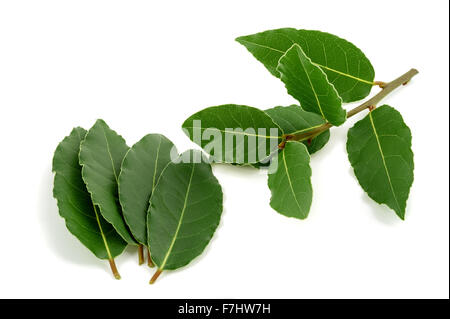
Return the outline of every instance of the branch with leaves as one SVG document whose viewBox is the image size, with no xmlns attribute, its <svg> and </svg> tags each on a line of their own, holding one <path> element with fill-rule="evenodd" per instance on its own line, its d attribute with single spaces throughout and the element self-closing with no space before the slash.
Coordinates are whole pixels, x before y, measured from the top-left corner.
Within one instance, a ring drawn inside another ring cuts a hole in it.
<svg viewBox="0 0 450 319">
<path fill-rule="evenodd" d="M 380 101 L 397 88 L 408 83 L 419 72 L 415 69 L 412 69 L 407 72 L 396 79 L 388 83 L 380 82 L 374 82 L 375 84 L 380 86 L 382 90 L 377 94 L 365 102 L 351 110 L 347 112 L 347 119 L 367 109 L 373 110 Z M 322 125 L 309 131 L 303 133 L 293 134 L 284 134 L 282 143 L 280 143 L 279 148 L 283 150 L 286 141 L 310 141 L 327 130 L 333 126 L 331 123 L 326 123 Z"/>
<path fill-rule="evenodd" d="M 264 110 L 244 105 L 231 104 L 209 107 L 190 116 L 182 125 L 184 132 L 210 155 L 207 160 L 203 152 L 191 150 L 179 155 L 172 142 L 161 134 L 148 134 L 131 147 L 102 120 L 98 120 L 88 131 L 78 127 L 59 143 L 53 158 L 53 170 L 55 174 L 53 193 L 68 230 L 98 258 L 108 260 L 115 279 L 121 279 L 114 260 L 128 245 L 137 247 L 139 265 L 144 263 L 146 250 L 149 267 L 158 267 L 149 283 L 154 283 L 163 271 L 181 268 L 201 254 L 210 241 L 220 222 L 223 198 L 221 186 L 212 172 L 211 163 L 217 162 L 268 168 L 268 185 L 272 194 L 270 205 L 282 215 L 302 219 L 308 216 L 312 200 L 311 169 L 310 165 L 311 155 L 321 150 L 329 141 L 331 127 L 342 125 L 349 118 L 367 109 L 369 113 L 348 130 L 347 150 L 350 163 L 361 186 L 373 200 L 392 208 L 401 219 L 405 218 L 406 203 L 413 180 L 414 161 L 411 146 L 411 133 L 398 111 L 388 105 L 376 106 L 380 101 L 398 87 L 409 82 L 418 72 L 414 68 L 389 83 L 374 81 L 375 72 L 369 60 L 355 45 L 334 35 L 322 32 L 287 28 L 267 31 L 237 38 L 270 72 L 284 83 L 288 93 L 298 101 L 299 105 L 279 106 Z M 361 100 L 368 96 L 373 86 L 379 86 L 381 91 L 356 108 L 346 112 L 343 104 Z"/>
<path fill-rule="evenodd" d="M 224 105 L 207 108 L 191 116 L 182 125 L 192 137 L 194 122 L 202 123 L 203 129 L 216 126 L 222 133 L 222 141 L 235 134 L 228 129 L 235 127 L 277 129 L 283 133 L 279 137 L 258 135 L 262 139 L 272 140 L 278 138 L 278 151 L 271 150 L 270 159 L 278 159 L 270 164 L 268 182 L 272 195 L 270 202 L 272 207 L 283 215 L 303 219 L 307 217 L 312 200 L 310 155 L 320 150 L 328 141 L 331 127 L 341 125 L 349 118 L 368 108 L 369 114 L 348 131 L 347 148 L 349 159 L 359 183 L 372 199 L 393 209 L 400 218 L 404 219 L 407 199 L 413 179 L 413 154 L 411 148 L 411 134 L 398 111 L 387 105 L 375 108 L 380 101 L 398 87 L 409 82 L 419 71 L 412 69 L 389 83 L 374 80 L 375 72 L 370 62 L 361 50 L 351 43 L 332 34 L 316 31 L 284 28 L 241 37 L 235 39 L 240 43 L 275 76 L 283 82 L 288 93 L 298 101 L 299 105 L 284 107 L 280 106 L 266 110 L 240 105 Z M 268 165 L 259 161 L 249 160 L 250 145 L 247 141 L 243 149 L 232 149 L 233 155 L 217 157 L 214 152 L 210 155 L 221 163 L 248 164 L 259 167 Z M 358 101 L 368 96 L 373 86 L 380 86 L 380 92 L 357 107 L 347 112 L 343 107 L 344 103 Z M 211 141 L 202 141 L 200 145 L 205 148 Z"/>
</svg>

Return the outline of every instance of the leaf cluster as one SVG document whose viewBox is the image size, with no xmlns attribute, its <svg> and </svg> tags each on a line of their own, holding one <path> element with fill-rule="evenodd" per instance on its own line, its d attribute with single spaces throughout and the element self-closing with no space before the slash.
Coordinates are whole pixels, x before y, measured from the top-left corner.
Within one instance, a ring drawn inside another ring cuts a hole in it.
<svg viewBox="0 0 450 319">
<path fill-rule="evenodd" d="M 121 278 L 115 266 L 114 258 L 121 254 L 127 245 L 138 246 L 141 262 L 143 258 L 143 246 L 148 248 L 148 261 L 150 266 L 156 264 L 158 268 L 153 282 L 164 269 L 177 269 L 187 264 L 201 254 L 213 235 L 220 221 L 222 209 L 222 193 L 220 185 L 212 173 L 211 166 L 199 151 L 191 150 L 179 155 L 173 143 L 161 134 L 148 134 L 130 148 L 122 137 L 114 131 L 102 120 L 98 120 L 89 131 L 76 127 L 58 146 L 53 157 L 54 185 L 54 196 L 57 200 L 60 215 L 65 219 L 68 230 L 99 258 L 109 260 L 113 272 L 116 278 Z"/>
</svg>

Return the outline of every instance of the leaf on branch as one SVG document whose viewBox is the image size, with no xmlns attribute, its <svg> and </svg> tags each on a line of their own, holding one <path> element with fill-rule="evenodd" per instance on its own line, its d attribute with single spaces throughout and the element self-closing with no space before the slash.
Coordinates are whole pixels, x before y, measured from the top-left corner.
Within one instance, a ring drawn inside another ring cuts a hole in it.
<svg viewBox="0 0 450 319">
<path fill-rule="evenodd" d="M 70 135 L 65 138 L 58 146 L 53 157 L 53 172 L 55 172 L 53 194 L 57 200 L 60 216 L 65 219 L 66 226 L 71 233 L 98 258 L 103 259 L 112 259 L 122 253 L 127 244 L 108 222 L 98 213 L 87 190 L 81 174 L 81 167 L 79 163 L 79 156 L 80 144 L 85 139 L 86 132 L 83 128 L 78 127 L 73 129 Z"/>
<path fill-rule="evenodd" d="M 378 203 L 385 204 L 396 212 L 399 217 L 403 220 L 405 216 L 406 203 L 413 180 L 413 173 L 414 165 L 411 147 L 411 131 L 404 122 L 400 113 L 389 105 L 383 105 L 370 112 L 367 116 L 358 122 L 348 131 L 347 150 L 349 159 L 359 183 L 372 199 Z"/>
<path fill-rule="evenodd" d="M 286 134 L 294 134 L 305 133 L 319 127 L 326 122 L 324 120 L 321 116 L 311 112 L 307 112 L 297 105 L 292 105 L 290 106 L 279 106 L 265 110 L 265 111 L 282 130 Z M 328 129 L 310 141 L 302 141 L 308 149 L 308 153 L 312 154 L 323 148 L 328 141 L 330 136 L 330 131 Z"/>
<path fill-rule="evenodd" d="M 311 170 L 310 165 L 310 156 L 305 145 L 295 141 L 290 141 L 286 143 L 285 147 L 278 155 L 278 160 L 271 163 L 271 166 L 276 165 L 278 166 L 269 168 L 268 185 L 271 191 L 272 195 L 270 202 L 271 207 L 281 214 L 290 217 L 301 219 L 305 219 L 308 215 L 312 200 Z"/>
<path fill-rule="evenodd" d="M 260 162 L 268 157 L 273 152 L 277 150 L 277 146 L 282 141 L 281 137 L 283 133 L 279 126 L 275 124 L 271 117 L 263 111 L 253 107 L 241 105 L 228 104 L 219 106 L 210 107 L 196 113 L 190 117 L 183 123 L 182 127 L 187 136 L 194 142 L 202 147 L 216 162 L 234 163 L 239 164 Z"/>
<path fill-rule="evenodd" d="M 150 200 L 150 205 L 148 213 L 148 233 L 149 245 L 153 259 L 160 272 L 165 269 L 172 270 L 184 266 L 201 254 L 211 239 L 220 221 L 222 210 L 222 201 L 223 197 L 220 185 L 214 176 L 210 164 L 199 161 L 195 162 L 191 159 L 202 156 L 201 152 L 191 150 L 180 155 L 180 159 L 192 158 L 187 162 L 172 162 L 167 165 L 160 178 Z"/>
<path fill-rule="evenodd" d="M 140 244 L 147 245 L 147 228 L 146 223 L 150 197 L 156 185 L 162 171 L 171 159 L 171 151 L 176 151 L 174 144 L 164 136 L 159 134 L 148 134 L 130 148 L 123 160 L 120 173 L 118 180 L 119 190 L 119 197 L 123 212 L 123 216 L 134 237 Z"/>
<path fill-rule="evenodd" d="M 305 54 L 299 45 L 295 44 L 280 58 L 277 69 L 280 73 L 281 80 L 284 82 L 289 94 L 298 100 L 304 110 L 318 114 L 332 124 L 338 126 L 345 122 L 346 118 L 346 112 L 342 107 L 342 100 L 332 84 L 330 84 L 325 73 L 320 68 L 313 64 L 309 58 Z"/>
<path fill-rule="evenodd" d="M 99 208 L 101 215 L 111 224 L 127 243 L 132 244 L 136 244 L 125 223 L 122 214 L 118 196 L 118 178 L 122 161 L 129 148 L 123 138 L 114 131 L 110 129 L 106 123 L 102 120 L 98 120 L 89 131 L 81 145 L 79 158 L 82 169 L 82 176 L 93 201 Z"/>
<path fill-rule="evenodd" d="M 291 28 L 282 28 L 240 37 L 235 40 L 246 47 L 274 76 L 280 77 L 277 69 L 278 61 L 293 44 L 298 44 L 311 60 L 313 64 L 321 68 L 327 75 L 329 80 L 335 87 L 344 102 L 351 102 L 363 99 L 370 93 L 373 83 L 375 72 L 370 62 L 361 50 L 351 43 L 334 35 L 324 32 L 308 30 L 298 30 Z"/>
</svg>

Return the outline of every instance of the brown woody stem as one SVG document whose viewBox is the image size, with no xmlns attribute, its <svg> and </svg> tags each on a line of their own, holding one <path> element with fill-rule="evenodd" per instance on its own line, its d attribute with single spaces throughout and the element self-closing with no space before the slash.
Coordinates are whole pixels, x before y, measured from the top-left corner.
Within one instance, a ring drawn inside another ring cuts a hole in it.
<svg viewBox="0 0 450 319">
<path fill-rule="evenodd" d="M 143 246 L 141 243 L 138 247 L 138 253 L 139 265 L 142 265 L 144 262 L 144 251 Z"/>
<path fill-rule="evenodd" d="M 158 269 L 150 280 L 150 282 L 148 283 L 153 284 L 155 282 L 162 272 L 163 271 L 162 269 Z"/>
<path fill-rule="evenodd" d="M 121 277 L 117 269 L 114 259 L 109 259 L 109 262 L 111 270 L 116 280 L 117 278 L 117 280 L 121 279 Z"/>
<path fill-rule="evenodd" d="M 383 83 L 382 90 L 374 96 L 362 104 L 351 110 L 347 114 L 347 119 L 359 113 L 364 110 L 375 106 L 385 97 L 397 88 L 409 82 L 418 72 L 416 69 L 412 69 L 407 72 L 396 79 L 386 84 Z M 315 137 L 332 127 L 333 125 L 329 123 L 326 123 L 321 126 L 311 130 L 307 132 L 297 134 L 289 135 L 284 136 L 283 141 L 280 143 L 279 148 L 284 148 L 285 141 L 288 140 L 302 141 L 314 138 Z M 383 82 L 373 82 L 376 83 L 381 83 Z"/>
</svg>

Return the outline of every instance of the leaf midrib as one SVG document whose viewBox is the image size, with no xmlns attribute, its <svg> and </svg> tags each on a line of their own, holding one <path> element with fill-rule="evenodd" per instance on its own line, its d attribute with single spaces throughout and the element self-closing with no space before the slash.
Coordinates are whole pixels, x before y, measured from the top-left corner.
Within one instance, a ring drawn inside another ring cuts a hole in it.
<svg viewBox="0 0 450 319">
<path fill-rule="evenodd" d="M 290 189 L 292 193 L 296 203 L 299 209 L 301 214 L 303 215 L 302 212 L 302 208 L 298 201 L 298 200 L 294 191 L 292 183 L 288 169 L 288 168 L 285 156 L 285 151 L 284 149 L 282 153 L 283 155 L 283 160 L 286 173 L 290 187 Z"/>
<path fill-rule="evenodd" d="M 247 136 L 261 137 L 269 139 L 279 139 L 283 137 L 281 136 L 268 136 L 256 134 L 254 134 L 243 132 L 236 132 L 218 129 L 216 128 L 208 128 L 194 127 L 190 127 L 186 126 L 183 128 L 190 129 L 199 129 L 204 131 L 205 130 L 214 130 L 219 131 L 226 134 L 235 134 Z"/>
<path fill-rule="evenodd" d="M 302 133 L 315 129 L 324 125 L 326 123 L 321 123 L 323 124 L 314 125 L 316 126 L 311 126 L 307 128 L 295 131 L 290 133 L 285 133 L 288 134 L 295 134 Z"/>
<path fill-rule="evenodd" d="M 99 218 L 98 213 L 96 209 L 95 204 L 93 204 L 94 211 L 96 219 L 100 232 L 102 238 L 106 249 L 109 260 L 112 260 L 113 258 L 109 249 L 109 246 L 107 242 L 106 237 L 103 231 Z"/>
<path fill-rule="evenodd" d="M 327 69 L 329 71 L 334 72 L 343 76 L 345 76 L 364 83 L 368 84 L 373 85 L 373 82 L 363 79 L 360 78 L 344 72 L 325 66 L 315 62 L 311 61 L 311 63 L 319 67 Z M 254 45 L 271 50 L 280 53 L 285 54 L 286 51 L 279 50 L 275 48 L 269 46 L 263 45 L 253 42 L 241 39 L 239 41 Z M 298 45 L 295 41 L 294 43 Z"/>
<path fill-rule="evenodd" d="M 319 67 L 338 74 L 344 76 L 346 76 L 353 79 L 370 85 L 374 85 L 374 83 L 370 81 L 359 78 L 347 73 L 336 70 L 324 65 L 317 63 L 311 61 L 311 63 Z"/>
<path fill-rule="evenodd" d="M 161 146 L 162 138 L 163 137 L 159 136 L 159 142 L 156 154 L 155 163 L 154 171 L 153 175 L 152 190 L 152 194 L 153 192 L 155 187 L 156 175 L 158 164 L 159 154 Z"/>
<path fill-rule="evenodd" d="M 115 170 L 114 163 L 110 149 L 109 143 L 107 138 L 105 130 L 102 127 L 102 131 L 105 139 L 107 150 L 111 163 L 113 173 L 117 184 L 118 184 L 118 178 Z"/>
<path fill-rule="evenodd" d="M 301 56 L 300 55 L 298 51 L 297 51 L 297 55 L 302 66 L 307 77 L 309 83 L 314 95 L 318 106 L 321 114 L 323 118 L 326 118 L 322 109 L 320 101 L 313 85 L 309 75 L 308 71 L 305 66 Z M 296 45 L 297 49 L 298 50 L 298 49 L 302 50 L 300 46 L 298 45 Z M 312 61 L 311 62 L 312 64 Z"/>
<path fill-rule="evenodd" d="M 385 157 L 383 152 L 377 131 L 373 121 L 372 112 L 372 110 L 369 114 L 370 121 L 377 143 L 378 148 L 382 159 L 383 164 L 388 180 L 390 187 L 392 193 L 398 209 L 401 211 L 401 209 L 396 196 L 392 183 L 390 176 L 390 174 L 385 161 Z"/>
<path fill-rule="evenodd" d="M 192 165 L 192 169 L 186 192 L 186 194 L 183 207 L 181 212 L 179 221 L 175 232 L 168 250 L 161 265 L 160 266 L 159 270 L 163 270 L 171 253 L 178 236 L 179 231 L 181 227 L 181 225 L 183 221 L 185 211 L 187 206 L 187 202 L 189 195 L 191 184 L 195 169 L 195 165 L 193 163 Z"/>
</svg>

